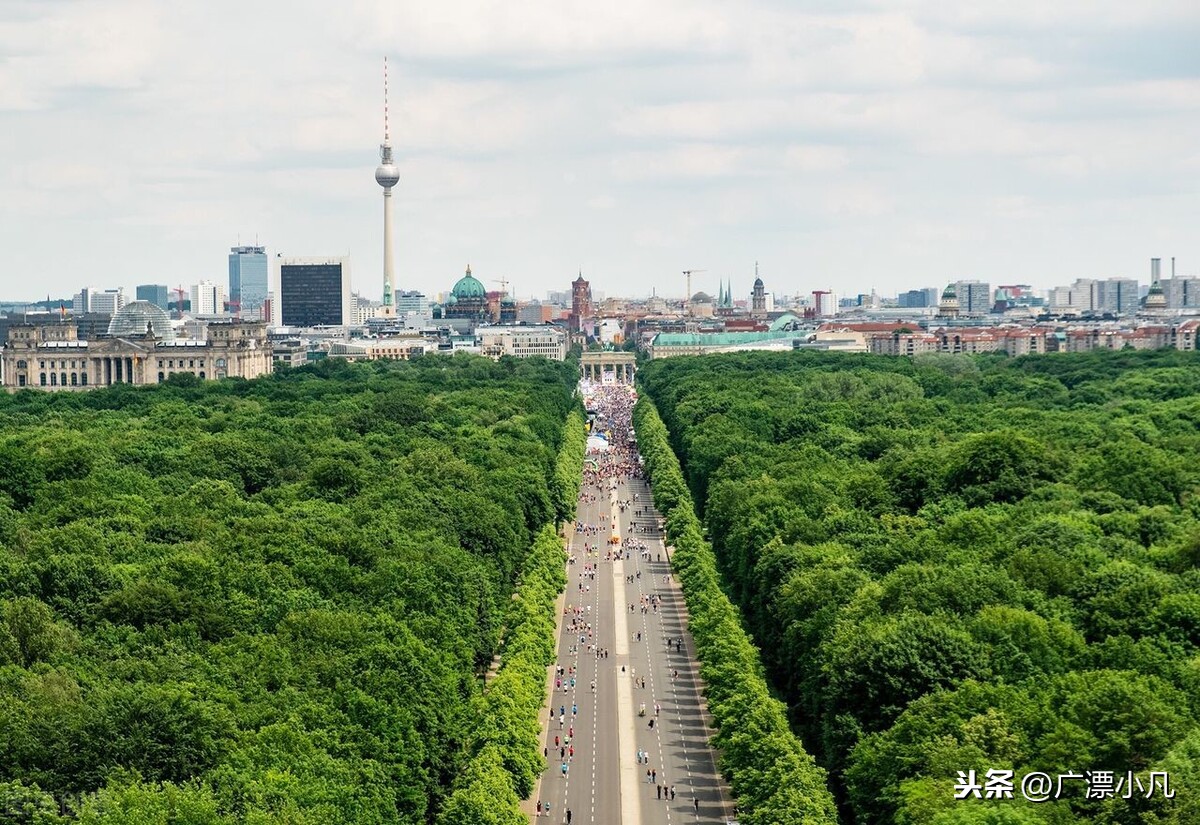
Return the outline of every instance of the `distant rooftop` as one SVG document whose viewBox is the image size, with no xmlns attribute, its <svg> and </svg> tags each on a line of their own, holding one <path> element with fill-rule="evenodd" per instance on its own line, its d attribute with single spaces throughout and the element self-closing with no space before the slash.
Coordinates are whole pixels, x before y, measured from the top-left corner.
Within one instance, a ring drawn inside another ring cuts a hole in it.
<svg viewBox="0 0 1200 825">
<path fill-rule="evenodd" d="M 799 333 L 792 331 L 768 331 L 764 332 L 725 332 L 703 333 L 658 333 L 653 340 L 653 346 L 720 346 L 740 344 L 779 339 L 796 338 Z"/>
</svg>

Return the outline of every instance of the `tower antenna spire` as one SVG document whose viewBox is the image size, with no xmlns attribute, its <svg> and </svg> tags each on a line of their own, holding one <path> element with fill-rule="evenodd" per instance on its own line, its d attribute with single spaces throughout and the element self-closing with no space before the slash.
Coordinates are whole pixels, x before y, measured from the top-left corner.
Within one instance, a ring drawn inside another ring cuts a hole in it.
<svg viewBox="0 0 1200 825">
<path fill-rule="evenodd" d="M 388 95 L 388 82 L 387 57 L 385 54 L 383 64 L 384 116 L 384 135 L 385 143 L 389 138 Z"/>
</svg>

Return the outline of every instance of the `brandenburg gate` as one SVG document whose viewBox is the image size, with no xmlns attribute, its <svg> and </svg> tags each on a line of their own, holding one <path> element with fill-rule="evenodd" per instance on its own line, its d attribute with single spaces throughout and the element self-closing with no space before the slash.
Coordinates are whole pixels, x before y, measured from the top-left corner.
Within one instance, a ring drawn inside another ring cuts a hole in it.
<svg viewBox="0 0 1200 825">
<path fill-rule="evenodd" d="M 605 351 L 601 352 L 582 352 L 580 363 L 581 378 L 597 383 L 603 383 L 605 372 L 611 372 L 616 383 L 627 384 L 632 384 L 636 373 L 636 355 L 630 352 L 618 351 Z"/>
</svg>

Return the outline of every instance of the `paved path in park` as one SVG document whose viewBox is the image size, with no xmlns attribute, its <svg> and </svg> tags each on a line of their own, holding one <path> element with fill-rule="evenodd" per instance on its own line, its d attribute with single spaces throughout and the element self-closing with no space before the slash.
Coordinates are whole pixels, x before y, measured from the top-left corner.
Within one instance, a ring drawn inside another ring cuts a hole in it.
<svg viewBox="0 0 1200 825">
<path fill-rule="evenodd" d="M 604 825 L 659 825 L 677 823 L 723 823 L 734 814 L 729 792 L 716 770 L 714 753 L 706 743 L 712 732 L 703 701 L 684 602 L 657 529 L 659 515 L 652 507 L 646 482 L 633 479 L 582 491 L 577 520 L 602 528 L 596 535 L 571 532 L 571 555 L 563 611 L 582 607 L 583 630 L 570 630 L 569 614 L 561 617 L 557 665 L 574 670 L 574 687 L 567 672 L 558 686 L 550 679 L 551 701 L 545 740 L 548 768 L 531 803 L 540 800 L 551 809 L 534 822 L 563 823 L 571 811 L 571 823 L 600 823 Z M 645 542 L 647 556 L 631 549 L 628 558 L 605 562 L 608 538 L 613 535 Z M 621 512 L 616 501 L 633 502 Z M 598 657 L 589 644 L 608 652 Z M 599 552 L 587 552 L 586 545 L 598 546 Z"/>
</svg>

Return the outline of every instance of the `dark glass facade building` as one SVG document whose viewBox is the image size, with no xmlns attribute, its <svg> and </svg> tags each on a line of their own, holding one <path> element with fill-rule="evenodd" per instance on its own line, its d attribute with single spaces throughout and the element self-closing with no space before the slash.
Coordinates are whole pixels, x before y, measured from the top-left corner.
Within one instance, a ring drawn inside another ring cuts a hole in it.
<svg viewBox="0 0 1200 825">
<path fill-rule="evenodd" d="M 342 326 L 352 322 L 346 316 L 349 292 L 346 267 L 342 261 L 312 262 L 294 262 L 284 261 L 280 266 L 280 321 L 285 326 L 307 327 L 324 326 Z"/>
<path fill-rule="evenodd" d="M 140 285 L 136 287 L 136 300 L 141 301 L 147 301 L 165 310 L 168 308 L 169 299 L 168 287 L 165 285 Z"/>
</svg>

